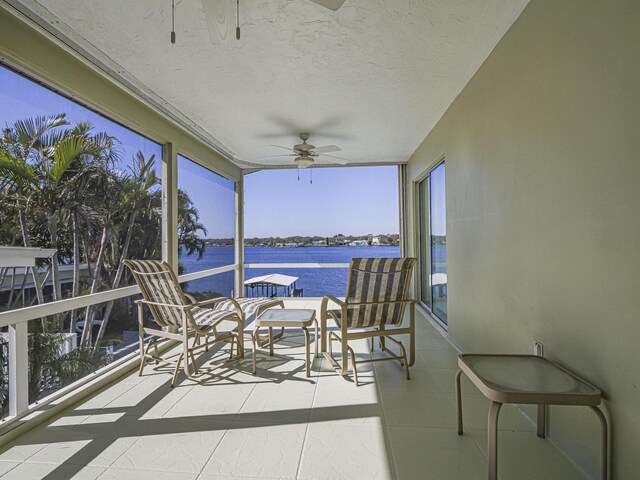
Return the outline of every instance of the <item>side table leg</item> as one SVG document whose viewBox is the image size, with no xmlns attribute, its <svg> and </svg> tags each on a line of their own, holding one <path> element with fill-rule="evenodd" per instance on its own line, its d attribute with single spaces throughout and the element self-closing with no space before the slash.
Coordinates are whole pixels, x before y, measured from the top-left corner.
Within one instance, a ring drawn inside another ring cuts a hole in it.
<svg viewBox="0 0 640 480">
<path fill-rule="evenodd" d="M 259 329 L 255 328 L 251 335 L 253 347 L 252 354 L 253 374 L 255 375 L 257 372 L 257 342 L 256 338 L 258 335 L 258 330 Z"/>
<path fill-rule="evenodd" d="M 316 319 L 314 319 L 315 329 L 315 335 L 314 339 L 315 349 L 315 357 L 318 357 L 318 344 L 319 340 L 318 335 L 318 323 Z"/>
<path fill-rule="evenodd" d="M 325 311 L 324 308 L 321 312 L 321 323 L 320 327 L 321 341 L 321 352 L 323 353 L 327 352 L 327 316 Z"/>
<path fill-rule="evenodd" d="M 274 352 L 273 341 L 274 341 L 273 336 L 273 329 L 270 325 L 268 328 L 269 342 L 269 346 L 270 356 L 274 356 Z"/>
<path fill-rule="evenodd" d="M 494 401 L 491 405 L 488 417 L 488 480 L 497 480 L 498 458 L 497 444 L 498 440 L 498 422 L 499 412 L 502 404 Z"/>
<path fill-rule="evenodd" d="M 540 404 L 537 408 L 537 436 L 542 439 L 546 438 L 546 405 Z"/>
<path fill-rule="evenodd" d="M 458 435 L 462 435 L 463 433 L 462 403 L 461 386 L 461 378 L 462 370 L 459 369 L 455 376 L 455 381 L 457 413 Z"/>
<path fill-rule="evenodd" d="M 306 378 L 310 377 L 310 338 L 308 330 L 306 327 L 302 327 L 303 333 L 304 331 L 305 340 L 306 362 Z"/>
<path fill-rule="evenodd" d="M 597 416 L 600 422 L 601 428 L 601 476 L 602 480 L 608 480 L 608 426 L 606 418 L 600 409 L 596 406 L 591 406 L 591 408 Z"/>
</svg>

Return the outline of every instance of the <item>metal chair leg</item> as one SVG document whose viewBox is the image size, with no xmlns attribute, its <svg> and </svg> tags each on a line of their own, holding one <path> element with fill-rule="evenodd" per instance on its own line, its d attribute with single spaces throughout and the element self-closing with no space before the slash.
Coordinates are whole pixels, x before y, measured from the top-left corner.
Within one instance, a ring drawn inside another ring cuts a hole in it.
<svg viewBox="0 0 640 480">
<path fill-rule="evenodd" d="M 349 348 L 345 337 L 341 339 L 342 361 L 342 368 L 341 375 L 345 377 L 348 373 L 348 352 Z"/>
<path fill-rule="evenodd" d="M 233 359 L 233 352 L 235 340 L 235 336 L 232 336 L 231 339 L 230 351 L 230 355 L 229 360 Z M 239 344 L 236 348 L 238 352 L 238 357 L 239 355 Z"/>
<path fill-rule="evenodd" d="M 405 348 L 401 342 L 399 342 L 399 346 L 401 351 L 401 355 L 404 359 L 402 363 L 406 371 L 406 379 L 410 381 L 409 365 L 407 359 Z"/>
<path fill-rule="evenodd" d="M 351 355 L 352 365 L 354 373 L 354 378 L 356 388 L 359 385 L 357 367 L 356 361 L 356 357 L 355 353 L 352 348 L 348 347 L 349 352 L 350 351 Z M 345 364 L 346 362 L 346 357 L 344 362 Z"/>
<path fill-rule="evenodd" d="M 179 355 L 176 362 L 176 366 L 174 372 L 174 373 L 170 387 L 172 388 L 175 386 L 178 375 L 180 368 L 181 361 L 184 356 L 184 352 L 183 352 L 179 354 Z"/>
</svg>

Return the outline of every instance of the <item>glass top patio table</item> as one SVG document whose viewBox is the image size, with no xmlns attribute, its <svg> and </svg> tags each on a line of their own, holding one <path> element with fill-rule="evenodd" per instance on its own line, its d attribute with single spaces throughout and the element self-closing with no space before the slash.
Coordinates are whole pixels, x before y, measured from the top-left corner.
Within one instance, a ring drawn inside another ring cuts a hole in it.
<svg viewBox="0 0 640 480">
<path fill-rule="evenodd" d="M 565 368 L 545 358 L 534 355 L 499 355 L 461 354 L 458 360 L 459 367 L 485 396 L 494 401 L 502 403 L 535 404 L 576 405 L 594 406 L 600 404 L 602 395 L 600 390 Z"/>
</svg>

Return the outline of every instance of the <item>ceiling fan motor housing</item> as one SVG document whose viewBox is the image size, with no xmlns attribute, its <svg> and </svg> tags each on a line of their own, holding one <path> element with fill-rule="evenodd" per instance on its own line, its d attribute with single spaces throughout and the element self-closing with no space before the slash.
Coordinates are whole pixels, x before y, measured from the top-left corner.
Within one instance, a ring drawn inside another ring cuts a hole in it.
<svg viewBox="0 0 640 480">
<path fill-rule="evenodd" d="M 300 137 L 303 142 L 303 143 L 295 145 L 294 146 L 293 148 L 296 152 L 307 153 L 316 148 L 314 145 L 309 144 L 306 142 L 309 138 L 310 137 L 309 133 L 300 133 L 299 137 Z"/>
</svg>

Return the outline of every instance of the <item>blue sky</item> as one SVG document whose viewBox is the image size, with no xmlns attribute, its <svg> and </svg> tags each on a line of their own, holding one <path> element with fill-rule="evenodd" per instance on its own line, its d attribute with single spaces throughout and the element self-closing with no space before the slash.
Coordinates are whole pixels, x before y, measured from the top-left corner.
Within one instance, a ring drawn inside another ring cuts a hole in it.
<svg viewBox="0 0 640 480">
<path fill-rule="evenodd" d="M 94 126 L 94 132 L 104 131 L 120 140 L 121 167 L 126 168 L 130 165 L 132 156 L 139 150 L 145 153 L 146 158 L 155 153 L 159 176 L 161 164 L 162 146 L 120 125 L 45 88 L 40 85 L 21 76 L 4 67 L 0 66 L 0 126 L 4 128 L 11 125 L 17 120 L 31 117 L 65 113 L 72 125 L 86 120 Z"/>
<path fill-rule="evenodd" d="M 399 232 L 397 166 L 380 166 L 374 167 L 300 169 L 300 181 L 297 170 L 275 170 L 256 172 L 245 177 L 245 237 L 308 235 L 331 236 L 340 233 L 347 235 L 361 235 Z"/>
<path fill-rule="evenodd" d="M 186 192 L 198 210 L 200 217 L 200 221 L 207 229 L 207 238 L 234 238 L 235 230 L 235 193 L 234 189 L 235 183 L 203 167 L 180 155 L 178 159 L 178 187 Z"/>
<path fill-rule="evenodd" d="M 347 235 L 399 233 L 398 216 L 397 166 L 379 167 L 365 167 L 276 170 L 258 172 L 245 176 L 245 237 L 256 237 L 304 235 L 331 236 L 340 233 Z M 160 145 L 5 68 L 0 65 L 0 127 L 11 126 L 16 120 L 37 116 L 65 113 L 71 124 L 87 121 L 93 125 L 95 132 L 103 131 L 119 139 L 122 160 L 117 167 L 127 169 L 131 164 L 132 157 L 139 149 L 148 157 L 155 153 L 158 177 L 160 176 L 161 152 Z M 199 212 L 201 221 L 207 229 L 209 238 L 226 238 L 234 235 L 234 195 L 232 182 L 182 157 L 178 167 L 178 185 L 186 191 Z"/>
</svg>

